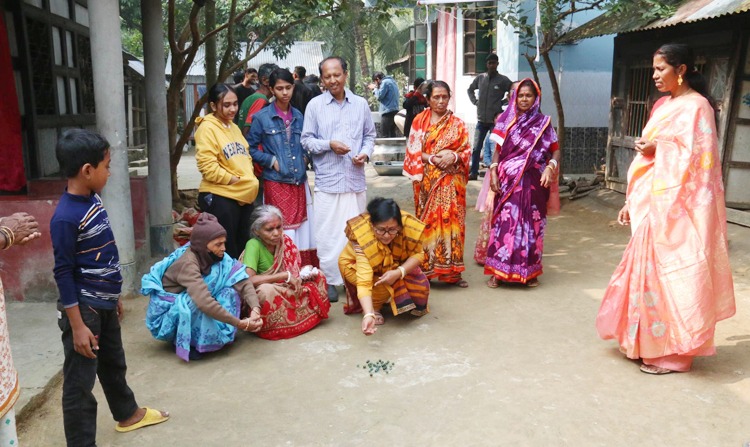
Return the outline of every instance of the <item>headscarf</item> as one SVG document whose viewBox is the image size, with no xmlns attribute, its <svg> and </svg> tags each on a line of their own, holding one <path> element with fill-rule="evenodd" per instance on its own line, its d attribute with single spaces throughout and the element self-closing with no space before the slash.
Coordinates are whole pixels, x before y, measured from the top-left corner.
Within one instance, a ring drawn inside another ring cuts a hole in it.
<svg viewBox="0 0 750 447">
<path fill-rule="evenodd" d="M 520 81 L 515 90 L 514 89 L 510 91 L 508 103 L 505 110 L 499 115 L 490 136 L 490 140 L 497 144 L 502 144 L 508 129 L 511 124 L 515 119 L 517 114 L 516 103 L 517 90 L 520 85 Z"/>
<path fill-rule="evenodd" d="M 201 274 L 205 276 L 210 272 L 212 265 L 219 261 L 213 255 L 210 251 L 207 246 L 210 242 L 219 237 L 226 236 L 226 231 L 214 215 L 204 212 L 199 217 L 193 227 L 190 239 L 190 248 L 197 257 Z"/>
<path fill-rule="evenodd" d="M 498 176 L 500 183 L 500 202 L 503 203 L 509 197 L 524 174 L 537 166 L 541 166 L 537 175 L 540 176 L 550 156 L 549 148 L 557 141 L 557 136 L 551 124 L 551 118 L 540 111 L 541 97 L 541 91 L 538 85 L 530 78 L 526 78 L 519 83 L 513 93 L 513 102 L 509 104 L 510 113 L 498 121 L 493 133 L 497 131 L 498 135 L 505 137 L 500 149 L 499 157 Z M 518 113 L 516 98 L 520 89 L 529 80 L 537 94 L 532 106 L 526 112 Z"/>
</svg>

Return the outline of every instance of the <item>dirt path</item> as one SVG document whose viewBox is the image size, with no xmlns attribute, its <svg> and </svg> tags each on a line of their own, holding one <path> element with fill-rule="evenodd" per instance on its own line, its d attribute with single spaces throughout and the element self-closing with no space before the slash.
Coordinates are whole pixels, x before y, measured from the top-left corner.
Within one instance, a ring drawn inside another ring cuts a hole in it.
<svg viewBox="0 0 750 447">
<path fill-rule="evenodd" d="M 128 379 L 141 404 L 170 410 L 173 416 L 168 423 L 129 434 L 117 434 L 98 385 L 95 391 L 100 402 L 98 443 L 102 446 L 345 445 L 397 445 L 630 446 L 634 444 L 676 446 L 739 446 L 750 440 L 750 348 L 750 321 L 745 311 L 750 297 L 747 273 L 750 230 L 733 226 L 730 230 L 738 300 L 738 316 L 719 324 L 717 334 L 718 356 L 696 360 L 693 373 L 655 377 L 639 373 L 637 364 L 621 357 L 613 343 L 598 340 L 593 323 L 604 290 L 629 237 L 629 230 L 612 224 L 616 212 L 589 197 L 565 206 L 561 215 L 551 219 L 545 247 L 545 271 L 538 289 L 503 287 L 493 290 L 484 287 L 482 270 L 471 261 L 480 214 L 469 211 L 466 252 L 468 289 L 434 285 L 430 300 L 431 314 L 419 319 L 408 316 L 393 318 L 373 337 L 364 337 L 359 330 L 359 317 L 343 315 L 341 302 L 332 306 L 331 319 L 309 333 L 291 340 L 272 342 L 242 335 L 232 347 L 198 362 L 182 363 L 168 346 L 152 339 L 143 325 L 147 299 L 128 300 L 124 336 L 130 370 Z M 22 446 L 64 445 L 59 389 L 21 433 Z M 369 197 L 394 196 L 408 210 L 413 210 L 410 185 L 402 178 L 371 178 Z M 369 374 L 362 366 L 369 360 L 395 362 L 392 372 Z M 469 203 L 473 205 L 480 184 L 471 182 Z"/>
</svg>

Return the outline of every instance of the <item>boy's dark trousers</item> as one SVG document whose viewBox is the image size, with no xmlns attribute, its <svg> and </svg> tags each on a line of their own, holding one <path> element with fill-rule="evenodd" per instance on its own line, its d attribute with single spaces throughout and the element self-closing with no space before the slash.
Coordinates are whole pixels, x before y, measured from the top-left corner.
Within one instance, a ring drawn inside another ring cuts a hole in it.
<svg viewBox="0 0 750 447">
<path fill-rule="evenodd" d="M 96 445 L 97 402 L 92 392 L 97 374 L 115 421 L 122 421 L 132 416 L 138 408 L 134 395 L 126 381 L 126 361 L 121 336 L 121 330 L 116 309 L 94 309 L 86 305 L 79 306 L 82 319 L 85 324 L 98 339 L 99 350 L 94 352 L 98 357 L 92 360 L 74 351 L 73 334 L 69 320 L 62 306 L 59 302 L 57 309 L 62 313 L 57 322 L 61 330 L 65 358 L 63 371 L 64 377 L 62 402 L 65 433 L 68 446 L 87 447 Z"/>
</svg>

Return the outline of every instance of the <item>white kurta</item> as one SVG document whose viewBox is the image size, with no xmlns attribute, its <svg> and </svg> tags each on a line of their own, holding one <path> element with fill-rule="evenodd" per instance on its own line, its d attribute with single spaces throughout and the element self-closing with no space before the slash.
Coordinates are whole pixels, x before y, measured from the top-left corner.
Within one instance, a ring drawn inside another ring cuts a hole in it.
<svg viewBox="0 0 750 447">
<path fill-rule="evenodd" d="M 345 227 L 348 220 L 366 211 L 366 191 L 355 193 L 325 193 L 316 188 L 314 200 L 314 229 L 318 255 L 321 269 L 324 274 L 329 285 L 343 285 L 344 281 L 339 270 L 338 259 L 346 244 Z"/>
</svg>

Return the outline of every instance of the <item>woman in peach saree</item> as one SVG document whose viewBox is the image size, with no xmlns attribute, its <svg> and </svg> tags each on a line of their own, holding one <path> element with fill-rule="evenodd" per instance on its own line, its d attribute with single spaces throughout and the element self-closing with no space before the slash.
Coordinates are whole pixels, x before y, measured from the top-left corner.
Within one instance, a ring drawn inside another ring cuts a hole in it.
<svg viewBox="0 0 750 447">
<path fill-rule="evenodd" d="M 606 291 L 596 321 L 597 330 L 603 339 L 617 339 L 622 352 L 630 359 L 642 359 L 641 371 L 651 374 L 689 371 L 694 357 L 715 355 L 714 334 L 716 322 L 733 316 L 735 310 L 734 293 L 728 254 L 725 202 L 713 108 L 707 96 L 705 79 L 695 69 L 692 53 L 686 45 L 668 43 L 654 53 L 654 80 L 658 91 L 671 93 L 657 102 L 636 146 L 637 154 L 628 171 L 627 200 L 618 217 L 620 224 L 631 224 L 632 237 Z"/>
</svg>

